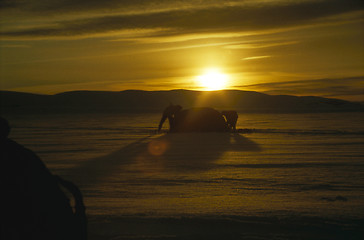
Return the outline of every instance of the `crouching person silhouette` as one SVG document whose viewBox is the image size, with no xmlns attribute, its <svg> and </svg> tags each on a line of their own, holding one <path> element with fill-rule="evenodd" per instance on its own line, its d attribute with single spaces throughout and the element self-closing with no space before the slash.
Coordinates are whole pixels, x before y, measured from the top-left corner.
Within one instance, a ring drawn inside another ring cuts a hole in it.
<svg viewBox="0 0 364 240">
<path fill-rule="evenodd" d="M 229 111 L 223 111 L 221 112 L 222 114 L 225 118 L 229 128 L 231 130 L 234 132 L 236 132 L 236 126 L 238 118 L 238 115 L 236 111 L 231 110 Z"/>
<path fill-rule="evenodd" d="M 0 117 L 0 149 L 1 157 L 0 180 L 0 186 L 3 202 L 0 206 L 1 230 L 0 235 L 0 239 L 8 240 L 33 239 L 41 240 L 45 239 L 66 240 L 83 240 L 87 239 L 87 233 L 85 209 L 81 193 L 77 187 L 72 183 L 64 180 L 51 174 L 39 157 L 35 153 L 12 140 L 7 137 L 10 131 L 9 123 L 4 118 Z M 67 197 L 60 186 L 66 189 L 72 194 L 75 199 L 75 210 L 73 210 Z"/>
</svg>

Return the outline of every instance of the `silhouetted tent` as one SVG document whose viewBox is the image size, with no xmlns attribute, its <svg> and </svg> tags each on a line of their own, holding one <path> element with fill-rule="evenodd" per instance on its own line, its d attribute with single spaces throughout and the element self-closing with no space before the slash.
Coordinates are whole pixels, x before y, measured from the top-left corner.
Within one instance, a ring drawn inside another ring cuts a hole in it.
<svg viewBox="0 0 364 240">
<path fill-rule="evenodd" d="M 1 132 L 0 143 L 1 157 L 0 180 L 3 202 L 1 206 L 1 239 L 54 239 L 58 240 L 69 239 L 87 239 L 85 207 L 83 203 L 82 196 L 78 188 L 72 183 L 64 180 L 51 174 L 39 157 L 35 153 L 12 140 L 7 137 L 9 133 L 10 128 L 7 122 L 4 118 L 0 118 Z M 75 198 L 76 206 L 74 212 L 71 206 L 69 200 L 66 195 L 61 189 L 60 184 L 69 191 Z"/>
<path fill-rule="evenodd" d="M 179 105 L 172 105 L 172 104 L 167 107 L 164 110 L 158 127 L 158 131 L 160 131 L 164 122 L 168 119 L 170 127 L 170 132 L 221 132 L 228 131 L 228 126 L 222 114 L 213 108 L 203 107 L 196 108 L 184 109 Z"/>
</svg>

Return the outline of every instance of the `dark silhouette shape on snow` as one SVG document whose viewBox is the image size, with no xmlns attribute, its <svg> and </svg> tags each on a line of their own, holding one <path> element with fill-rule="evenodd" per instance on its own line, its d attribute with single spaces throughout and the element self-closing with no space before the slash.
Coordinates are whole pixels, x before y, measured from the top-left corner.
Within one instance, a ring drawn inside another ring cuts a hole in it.
<svg viewBox="0 0 364 240">
<path fill-rule="evenodd" d="M 237 112 L 233 110 L 228 110 L 230 111 L 223 111 L 221 112 L 222 114 L 225 118 L 228 125 L 229 129 L 235 132 L 236 130 L 236 123 L 237 125 L 238 116 Z"/>
<path fill-rule="evenodd" d="M 205 107 L 193 108 L 182 110 L 182 107 L 179 105 L 172 105 L 172 104 L 163 111 L 163 114 L 159 124 L 158 131 L 160 131 L 164 122 L 165 122 L 168 117 L 170 128 L 170 132 L 221 132 L 228 131 L 228 126 L 224 118 L 221 113 L 216 110 L 212 108 Z"/>
<path fill-rule="evenodd" d="M 0 207 L 2 220 L 1 233 L 1 239 L 37 239 L 41 240 L 46 239 L 64 240 L 69 239 L 87 239 L 85 209 L 80 191 L 73 183 L 64 180 L 51 174 L 39 157 L 35 153 L 12 140 L 7 137 L 11 129 L 6 119 L 0 117 L 0 147 L 1 157 L 0 180 L 3 202 Z M 74 195 L 76 205 L 74 213 L 67 197 L 60 187 L 60 184 Z"/>
</svg>

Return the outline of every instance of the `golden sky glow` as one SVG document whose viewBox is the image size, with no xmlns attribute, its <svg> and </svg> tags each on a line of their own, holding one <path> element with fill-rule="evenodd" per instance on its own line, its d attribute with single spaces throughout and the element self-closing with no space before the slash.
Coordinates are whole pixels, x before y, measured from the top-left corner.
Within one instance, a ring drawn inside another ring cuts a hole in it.
<svg viewBox="0 0 364 240">
<path fill-rule="evenodd" d="M 54 93 L 76 90 L 120 90 L 131 89 L 154 90 L 184 89 L 203 90 L 224 88 L 259 91 L 272 94 L 312 95 L 363 101 L 364 71 L 364 2 L 360 0 L 300 0 L 294 1 L 284 0 L 246 1 L 190 0 L 135 0 L 116 1 L 56 0 L 52 1 L 40 0 L 27 1 L 13 0 L 3 0 L 0 6 L 0 73 L 1 89 L 39 93 Z M 213 65 L 229 78 L 225 86 L 215 87 L 196 84 L 196 77 L 203 75 L 203 71 Z"/>
</svg>

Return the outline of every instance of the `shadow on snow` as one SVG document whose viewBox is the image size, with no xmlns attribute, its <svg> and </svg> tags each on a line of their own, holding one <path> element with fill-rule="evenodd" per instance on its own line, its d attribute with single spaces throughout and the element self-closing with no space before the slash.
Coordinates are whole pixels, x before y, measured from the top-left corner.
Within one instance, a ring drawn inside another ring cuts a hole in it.
<svg viewBox="0 0 364 240">
<path fill-rule="evenodd" d="M 189 133 L 167 134 L 154 137 L 149 137 L 143 138 L 124 147 L 110 154 L 92 159 L 86 161 L 77 167 L 69 170 L 65 174 L 78 183 L 90 185 L 102 181 L 104 177 L 109 177 L 110 175 L 124 171 L 140 171 L 140 173 L 156 172 L 160 173 L 168 171 L 170 172 L 189 171 L 205 171 L 214 167 L 214 162 L 221 158 L 224 153 L 230 151 L 240 152 L 261 151 L 260 145 L 239 134 L 223 133 L 217 133 Z"/>
</svg>

